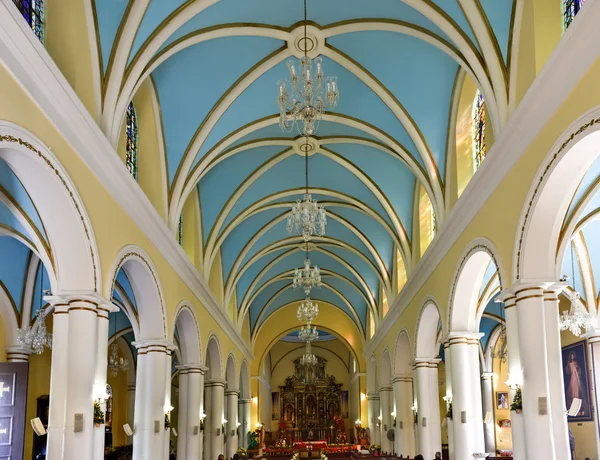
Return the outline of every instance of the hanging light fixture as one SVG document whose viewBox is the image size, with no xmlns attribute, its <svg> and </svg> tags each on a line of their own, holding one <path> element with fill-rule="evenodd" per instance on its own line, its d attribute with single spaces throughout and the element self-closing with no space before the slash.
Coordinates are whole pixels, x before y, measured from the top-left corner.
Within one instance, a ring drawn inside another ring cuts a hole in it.
<svg viewBox="0 0 600 460">
<path fill-rule="evenodd" d="M 127 371 L 129 367 L 129 363 L 128 359 L 119 356 L 118 351 L 118 346 L 116 342 L 117 317 L 115 313 L 114 330 L 113 336 L 116 336 L 110 347 L 108 359 L 108 369 L 112 376 L 115 378 L 120 371 Z"/>
<path fill-rule="evenodd" d="M 16 341 L 19 346 L 23 348 L 29 348 L 36 354 L 40 354 L 44 352 L 44 347 L 52 348 L 52 334 L 48 333 L 45 322 L 45 310 L 43 304 L 44 293 L 43 289 L 44 277 L 44 269 L 40 262 L 41 281 L 40 284 L 40 305 L 33 323 L 33 326 L 28 325 L 18 329 Z"/>
<path fill-rule="evenodd" d="M 311 326 L 310 324 L 306 324 L 308 325 L 302 327 L 299 332 L 299 339 L 308 343 L 318 340 L 319 335 L 316 326 Z"/>
<path fill-rule="evenodd" d="M 318 57 L 313 60 L 307 56 L 309 40 L 307 36 L 307 7 L 306 0 L 304 0 L 304 37 L 302 42 L 304 55 L 300 60 L 298 70 L 291 59 L 287 63 L 289 74 L 289 83 L 286 79 L 278 81 L 278 103 L 280 110 L 280 126 L 283 131 L 292 131 L 295 125 L 300 135 L 307 137 L 315 134 L 325 111 L 336 107 L 340 96 L 337 84 L 337 77 L 333 76 L 325 78 L 323 72 L 322 57 Z M 291 88 L 288 92 L 288 82 Z"/>
<path fill-rule="evenodd" d="M 303 200 L 297 200 L 287 218 L 287 228 L 288 234 L 292 235 L 296 234 L 301 236 L 306 243 L 311 240 L 313 235 L 321 237 L 325 235 L 325 227 L 327 223 L 326 211 L 324 207 L 318 204 L 318 200 L 313 199 L 309 191 L 308 158 L 308 153 L 310 149 L 307 137 L 304 144 L 305 162 L 305 192 Z"/>
<path fill-rule="evenodd" d="M 572 239 L 571 244 L 571 258 L 573 287 L 573 291 L 566 291 L 566 294 L 569 298 L 571 302 L 571 306 L 569 311 L 563 311 L 562 315 L 559 318 L 559 323 L 561 331 L 568 330 L 576 336 L 580 336 L 582 333 L 582 329 L 592 329 L 596 327 L 597 323 L 597 319 L 596 315 L 590 312 L 583 307 L 580 301 L 580 295 L 577 290 L 576 283 L 574 263 L 574 244 Z M 566 281 L 568 277 L 567 275 L 563 275 L 562 281 Z"/>
<path fill-rule="evenodd" d="M 304 366 L 313 366 L 317 364 L 318 363 L 318 359 L 312 352 L 311 346 L 311 342 L 307 342 L 306 345 L 305 352 L 301 358 L 300 359 L 300 364 Z"/>
<path fill-rule="evenodd" d="M 303 288 L 306 296 L 309 296 L 312 289 L 321 286 L 321 279 L 320 270 L 317 266 L 311 267 L 309 258 L 308 257 L 308 243 L 306 243 L 306 257 L 303 269 L 296 268 L 294 273 L 293 284 L 293 288 Z"/>
<path fill-rule="evenodd" d="M 304 302 L 299 305 L 297 311 L 297 317 L 299 321 L 306 321 L 310 325 L 314 319 L 318 316 L 319 310 L 318 304 L 311 301 L 310 297 L 307 297 Z"/>
</svg>

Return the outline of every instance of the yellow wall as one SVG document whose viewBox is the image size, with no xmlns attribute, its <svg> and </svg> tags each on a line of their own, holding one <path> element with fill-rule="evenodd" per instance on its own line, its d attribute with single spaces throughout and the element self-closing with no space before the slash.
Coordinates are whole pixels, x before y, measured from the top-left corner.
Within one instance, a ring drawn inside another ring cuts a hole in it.
<svg viewBox="0 0 600 460">
<path fill-rule="evenodd" d="M 501 391 L 504 392 L 509 392 L 509 387 L 505 384 L 508 379 L 508 363 L 501 363 L 499 359 L 493 359 L 493 389 L 494 424 L 496 443 L 497 449 L 508 450 L 512 450 L 512 429 L 508 428 L 500 428 L 498 424 L 499 420 L 507 419 L 511 419 L 511 414 L 510 409 L 497 409 L 497 402 L 496 393 Z"/>
<path fill-rule="evenodd" d="M 113 393 L 112 404 L 113 402 L 112 424 L 113 442 L 113 446 L 118 446 L 127 444 L 127 437 L 123 429 L 123 425 L 127 423 L 128 397 L 128 391 L 127 372 L 119 372 L 116 377 L 113 377 L 109 371 L 107 381 L 112 387 Z M 129 364 L 133 366 L 133 362 Z"/>
</svg>

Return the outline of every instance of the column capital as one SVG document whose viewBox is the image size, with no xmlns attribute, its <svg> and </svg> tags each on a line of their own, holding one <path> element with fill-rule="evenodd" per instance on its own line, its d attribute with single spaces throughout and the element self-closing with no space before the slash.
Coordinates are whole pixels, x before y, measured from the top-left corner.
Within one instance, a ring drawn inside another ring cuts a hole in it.
<svg viewBox="0 0 600 460">
<path fill-rule="evenodd" d="M 484 380 L 491 380 L 494 375 L 494 373 L 492 372 L 483 372 L 481 375 L 481 379 Z"/>
<path fill-rule="evenodd" d="M 380 400 L 380 398 L 379 394 L 375 394 L 371 393 L 372 394 L 367 394 L 366 398 L 368 399 L 366 400 L 371 400 L 376 401 Z"/>
<path fill-rule="evenodd" d="M 6 347 L 7 359 L 8 362 L 29 362 L 29 358 L 33 351 L 32 349 L 27 347 L 14 346 Z"/>
<path fill-rule="evenodd" d="M 587 339 L 590 344 L 599 343 L 600 341 L 600 329 L 595 329 L 591 331 L 588 331 L 584 334 L 581 335 L 581 338 Z"/>
<path fill-rule="evenodd" d="M 383 392 L 391 392 L 393 391 L 393 387 L 391 386 L 382 386 L 384 387 L 380 387 L 380 393 Z"/>
<path fill-rule="evenodd" d="M 423 368 L 433 368 L 437 369 L 438 365 L 441 361 L 441 359 L 437 358 L 416 358 L 412 363 L 413 370 L 414 369 Z"/>
<path fill-rule="evenodd" d="M 411 374 L 395 374 L 392 379 L 392 383 L 399 383 L 399 382 L 403 383 L 407 382 L 412 384 L 413 378 Z"/>
<path fill-rule="evenodd" d="M 212 379 L 206 380 L 204 384 L 206 388 L 207 387 L 218 387 L 220 386 L 224 388 L 227 384 L 227 380 L 218 378 L 214 378 Z"/>
<path fill-rule="evenodd" d="M 481 338 L 485 335 L 479 332 L 475 333 L 466 331 L 457 331 L 449 334 L 446 338 L 449 347 L 453 345 L 466 343 L 469 344 L 478 344 Z"/>
<path fill-rule="evenodd" d="M 176 367 L 179 371 L 180 375 L 191 374 L 200 374 L 204 375 L 208 369 L 207 367 L 197 363 L 189 363 L 187 364 L 177 365 Z"/>
<path fill-rule="evenodd" d="M 243 404 L 250 404 L 252 401 L 252 399 L 250 398 L 238 398 L 238 403 Z"/>
<path fill-rule="evenodd" d="M 237 388 L 233 388 L 225 390 L 225 396 L 239 396 L 239 392 Z"/>
<path fill-rule="evenodd" d="M 135 341 L 131 344 L 136 347 L 138 352 L 138 356 L 149 353 L 160 353 L 171 354 L 177 347 L 171 342 L 165 339 L 151 339 L 149 340 L 145 340 Z"/>
<path fill-rule="evenodd" d="M 501 292 L 497 299 L 500 301 L 505 303 L 513 297 L 515 297 L 519 300 L 533 296 L 543 295 L 545 293 L 553 293 L 557 296 L 567 285 L 567 283 L 559 280 L 554 279 L 552 280 L 519 280 L 509 288 Z"/>
</svg>

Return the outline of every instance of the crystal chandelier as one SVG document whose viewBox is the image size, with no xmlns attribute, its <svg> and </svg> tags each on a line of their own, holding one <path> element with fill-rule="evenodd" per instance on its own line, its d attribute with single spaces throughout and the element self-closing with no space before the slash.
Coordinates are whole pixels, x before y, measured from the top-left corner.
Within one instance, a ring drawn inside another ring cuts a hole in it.
<svg viewBox="0 0 600 460">
<path fill-rule="evenodd" d="M 43 299 L 44 295 L 43 288 L 44 278 L 43 280 L 44 270 L 42 266 L 41 272 L 40 293 L 40 306 L 36 314 L 36 316 L 32 326 L 28 325 L 18 329 L 16 341 L 19 347 L 31 349 L 35 354 L 39 354 L 43 353 L 45 347 L 52 348 L 52 334 L 48 333 L 45 322 L 45 316 L 46 316 L 43 305 Z"/>
<path fill-rule="evenodd" d="M 313 60 L 307 56 L 307 52 L 309 40 L 307 36 L 307 11 L 306 0 L 304 0 L 304 40 L 300 43 L 304 44 L 304 55 L 300 60 L 298 70 L 291 59 L 287 63 L 289 74 L 289 92 L 287 79 L 278 81 L 278 103 L 280 110 L 280 126 L 283 131 L 291 131 L 295 125 L 300 135 L 307 137 L 315 134 L 318 128 L 324 112 L 328 109 L 335 109 L 340 98 L 336 76 L 324 78 L 322 60 L 320 56 Z"/>
<path fill-rule="evenodd" d="M 310 298 L 308 297 L 299 305 L 297 311 L 297 317 L 299 321 L 305 321 L 309 324 L 318 316 L 319 310 L 318 304 L 312 302 Z"/>
<path fill-rule="evenodd" d="M 118 351 L 118 346 L 116 342 L 117 339 L 116 334 L 116 316 L 115 314 L 114 329 L 114 334 L 115 338 L 113 342 L 110 347 L 110 350 L 108 358 L 108 370 L 114 378 L 121 371 L 127 371 L 129 367 L 129 363 L 128 359 L 119 356 Z"/>
<path fill-rule="evenodd" d="M 307 243 L 306 256 L 303 269 L 296 268 L 294 272 L 293 285 L 294 288 L 303 288 L 306 296 L 308 296 L 313 288 L 321 286 L 321 279 L 320 270 L 317 266 L 311 267 L 310 263 L 310 259 L 308 259 L 308 245 Z"/>
<path fill-rule="evenodd" d="M 312 353 L 311 344 L 310 342 L 307 342 L 305 351 L 304 355 L 300 358 L 300 364 L 304 366 L 313 366 L 317 364 L 318 360 L 316 356 Z"/>
<path fill-rule="evenodd" d="M 318 334 L 317 328 L 314 326 L 310 326 L 310 324 L 306 324 L 308 325 L 302 327 L 299 332 L 299 339 L 308 343 L 318 340 L 319 335 Z"/>
<path fill-rule="evenodd" d="M 566 294 L 569 297 L 571 304 L 569 311 L 563 311 L 562 315 L 559 318 L 559 324 L 561 331 L 568 330 L 575 336 L 580 336 L 582 333 L 582 329 L 586 330 L 595 328 L 597 325 L 597 319 L 596 315 L 586 310 L 580 301 L 580 295 L 577 290 L 576 285 L 574 262 L 574 248 L 573 241 L 571 241 L 571 258 L 573 285 L 573 291 L 567 291 Z M 562 281 L 566 281 L 569 277 L 563 274 Z"/>
</svg>

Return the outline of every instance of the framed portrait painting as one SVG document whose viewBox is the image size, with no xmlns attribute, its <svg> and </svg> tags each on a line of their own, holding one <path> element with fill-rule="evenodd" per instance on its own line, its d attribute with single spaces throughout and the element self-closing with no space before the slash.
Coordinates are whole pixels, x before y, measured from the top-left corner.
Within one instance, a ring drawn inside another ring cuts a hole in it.
<svg viewBox="0 0 600 460">
<path fill-rule="evenodd" d="M 509 409 L 509 396 L 508 392 L 504 391 L 500 391 L 496 392 L 496 408 L 499 409 Z"/>
<path fill-rule="evenodd" d="M 562 347 L 562 367 L 565 395 L 566 409 L 570 408 L 572 403 L 575 398 L 582 399 L 580 410 L 576 416 L 568 416 L 568 422 L 591 421 L 593 418 L 590 391 L 589 380 L 587 350 L 587 342 L 585 340 Z"/>
</svg>

